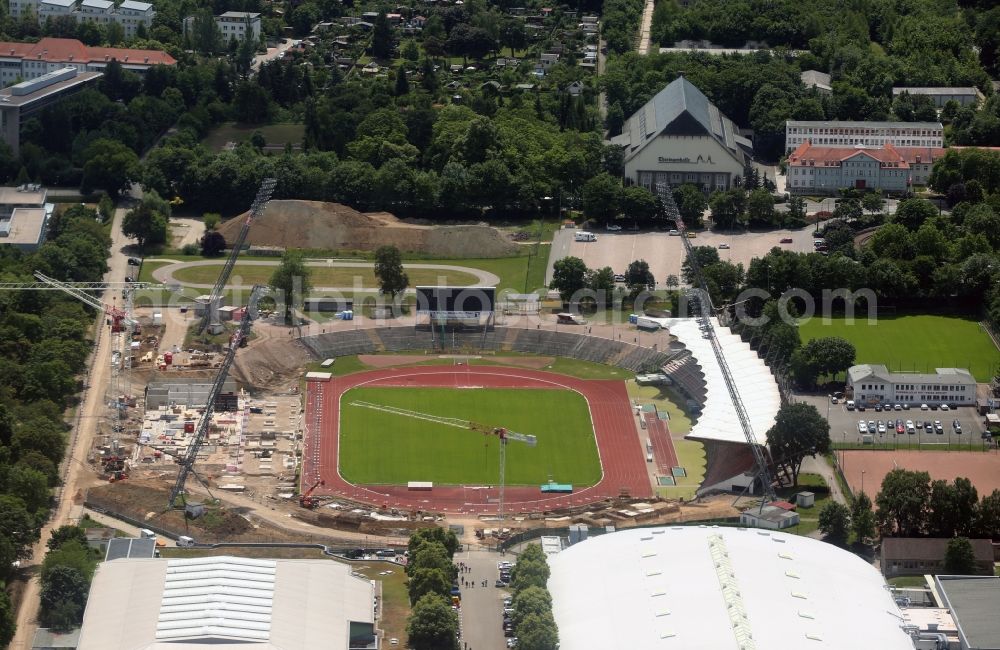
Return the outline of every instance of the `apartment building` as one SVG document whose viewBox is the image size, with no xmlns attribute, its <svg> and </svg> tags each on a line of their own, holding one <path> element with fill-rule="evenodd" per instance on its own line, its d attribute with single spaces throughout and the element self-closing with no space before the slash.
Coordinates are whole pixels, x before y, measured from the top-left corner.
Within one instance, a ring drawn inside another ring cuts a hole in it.
<svg viewBox="0 0 1000 650">
<path fill-rule="evenodd" d="M 943 147 L 943 125 L 939 122 L 876 122 L 854 121 L 805 121 L 787 120 L 786 125 L 786 153 L 791 152 L 807 141 L 817 146 L 838 147 L 878 147 L 888 144 L 898 147 Z"/>
<path fill-rule="evenodd" d="M 126 38 L 133 38 L 136 34 L 139 26 L 150 29 L 155 13 L 152 4 L 135 0 L 123 0 L 117 5 L 107 0 L 9 0 L 9 11 L 12 18 L 19 20 L 29 11 L 35 14 L 40 24 L 44 24 L 48 19 L 71 15 L 76 21 L 96 22 L 103 25 L 115 22 L 121 25 Z"/>
<path fill-rule="evenodd" d="M 223 42 L 227 43 L 233 39 L 241 41 L 248 37 L 254 41 L 259 41 L 261 32 L 261 14 L 248 12 L 230 11 L 215 17 L 215 21 L 223 37 Z"/>
</svg>

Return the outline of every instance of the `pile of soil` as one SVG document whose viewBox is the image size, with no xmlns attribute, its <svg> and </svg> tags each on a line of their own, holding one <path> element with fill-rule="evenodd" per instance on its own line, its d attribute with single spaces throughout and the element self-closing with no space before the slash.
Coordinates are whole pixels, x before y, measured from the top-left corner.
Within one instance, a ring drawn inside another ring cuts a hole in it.
<svg viewBox="0 0 1000 650">
<path fill-rule="evenodd" d="M 495 228 L 480 225 L 430 226 L 407 224 L 387 212 L 362 213 L 341 204 L 298 200 L 276 200 L 268 203 L 262 216 L 255 221 L 248 234 L 247 243 L 253 246 L 350 251 L 372 251 L 382 245 L 394 245 L 402 251 L 442 257 L 505 257 L 517 254 L 518 247 Z M 223 223 L 218 229 L 230 246 L 241 230 L 245 214 Z"/>
<path fill-rule="evenodd" d="M 301 344 L 289 338 L 277 338 L 283 334 L 287 334 L 288 330 L 259 326 L 256 331 L 258 337 L 250 342 L 247 348 L 239 351 L 230 372 L 231 376 L 253 393 L 265 390 L 274 390 L 300 375 L 303 367 L 313 359 Z"/>
</svg>

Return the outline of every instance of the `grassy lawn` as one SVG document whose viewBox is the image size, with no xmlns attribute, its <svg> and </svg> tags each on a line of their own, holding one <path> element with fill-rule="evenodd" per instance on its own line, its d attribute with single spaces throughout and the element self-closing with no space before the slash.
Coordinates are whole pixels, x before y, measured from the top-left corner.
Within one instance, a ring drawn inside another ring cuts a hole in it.
<svg viewBox="0 0 1000 650">
<path fill-rule="evenodd" d="M 255 131 L 260 131 L 264 138 L 267 145 L 279 145 L 283 146 L 287 143 L 294 145 L 301 145 L 304 137 L 305 126 L 301 124 L 278 124 L 263 126 L 245 126 L 234 123 L 225 123 L 214 129 L 206 136 L 202 142 L 210 150 L 218 152 L 229 142 L 234 142 L 238 143 L 249 139 Z"/>
<path fill-rule="evenodd" d="M 354 287 L 357 282 L 360 288 L 376 289 L 378 285 L 373 269 L 344 267 L 309 267 L 311 272 L 311 283 L 317 287 Z M 406 270 L 409 277 L 411 286 L 447 284 L 459 286 L 471 286 L 477 283 L 477 277 L 466 272 L 411 268 Z M 262 266 L 237 264 L 234 268 L 230 279 L 232 283 L 241 285 L 264 284 L 268 283 L 275 270 L 276 266 Z M 185 267 L 174 273 L 174 277 L 178 282 L 196 284 L 211 284 L 217 279 L 222 267 L 222 262 L 212 265 Z"/>
<path fill-rule="evenodd" d="M 793 487 L 780 489 L 776 491 L 778 498 L 794 503 L 794 495 L 799 492 L 810 491 L 815 494 L 815 505 L 810 508 L 798 507 L 797 511 L 800 516 L 800 523 L 794 527 L 786 530 L 801 535 L 808 535 L 818 530 L 818 522 L 819 514 L 826 502 L 831 498 L 828 486 L 819 474 L 800 473 L 798 479 L 798 485 Z"/>
<path fill-rule="evenodd" d="M 542 369 L 583 379 L 615 379 L 626 380 L 634 378 L 634 374 L 630 371 L 622 368 L 564 357 L 557 357 L 552 364 Z M 483 360 L 485 365 L 490 365 L 487 360 Z M 503 355 L 510 356 L 505 351 Z"/>
<path fill-rule="evenodd" d="M 938 367 L 951 367 L 968 368 L 980 383 L 989 381 L 1000 366 L 1000 352 L 975 319 L 929 315 L 916 316 L 880 317 L 875 325 L 870 325 L 865 317 L 857 317 L 852 324 L 841 318 L 825 325 L 819 317 L 799 325 L 802 343 L 815 338 L 837 336 L 851 341 L 857 349 L 856 363 L 885 364 L 891 371 L 931 372 Z"/>
<path fill-rule="evenodd" d="M 469 419 L 491 426 L 505 426 L 511 430 L 539 436 L 537 445 L 533 448 L 519 442 L 508 443 L 507 482 L 511 485 L 541 485 L 549 480 L 581 486 L 594 485 L 601 475 L 593 429 L 585 399 L 577 393 L 565 390 L 405 388 L 355 388 L 344 394 L 341 404 L 341 472 L 346 480 L 363 484 L 404 484 L 409 481 L 431 481 L 441 484 L 497 484 L 499 440 L 473 431 L 351 405 L 356 400 L 417 411 L 443 417 Z"/>
<path fill-rule="evenodd" d="M 901 577 L 889 578 L 887 581 L 889 585 L 902 588 L 919 588 L 926 587 L 926 579 L 922 576 L 899 576 Z"/>
</svg>

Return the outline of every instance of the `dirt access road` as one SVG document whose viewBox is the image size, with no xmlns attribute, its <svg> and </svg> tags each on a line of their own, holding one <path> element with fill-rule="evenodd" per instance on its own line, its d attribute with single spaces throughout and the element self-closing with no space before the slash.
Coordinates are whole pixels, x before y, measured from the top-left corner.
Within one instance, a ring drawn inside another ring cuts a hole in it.
<svg viewBox="0 0 1000 650">
<path fill-rule="evenodd" d="M 104 399 L 109 379 L 110 366 L 108 362 L 111 337 L 102 316 L 99 320 L 99 334 L 90 362 L 90 371 L 85 379 L 85 392 L 76 429 L 72 433 L 64 464 L 62 497 L 56 505 L 52 516 L 42 529 L 40 539 L 33 549 L 33 556 L 25 563 L 40 564 L 44 557 L 47 542 L 53 530 L 71 522 L 70 514 L 77 496 L 99 481 L 87 461 L 87 455 L 92 446 L 98 422 L 108 414 Z M 25 587 L 16 620 L 17 628 L 14 638 L 9 646 L 10 650 L 31 650 L 39 606 L 40 583 L 38 577 L 33 577 Z M 127 272 L 127 253 L 123 250 L 131 243 L 120 231 L 126 208 L 117 208 L 111 230 L 112 244 L 105 281 L 124 282 Z"/>
</svg>

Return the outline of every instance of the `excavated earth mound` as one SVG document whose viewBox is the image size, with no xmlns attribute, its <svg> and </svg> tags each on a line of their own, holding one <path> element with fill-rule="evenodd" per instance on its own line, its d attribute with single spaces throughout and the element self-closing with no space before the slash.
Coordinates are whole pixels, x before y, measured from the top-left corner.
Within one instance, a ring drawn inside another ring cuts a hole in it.
<svg viewBox="0 0 1000 650">
<path fill-rule="evenodd" d="M 477 225 L 429 226 L 407 224 L 387 212 L 362 213 L 340 204 L 299 200 L 275 200 L 268 203 L 263 215 L 255 221 L 247 237 L 249 245 L 256 246 L 351 251 L 372 251 L 383 245 L 394 245 L 402 251 L 444 257 L 505 257 L 517 254 L 518 247 L 495 228 Z M 230 245 L 234 242 L 244 222 L 242 216 L 230 220 L 220 226 L 219 231 Z"/>
</svg>

